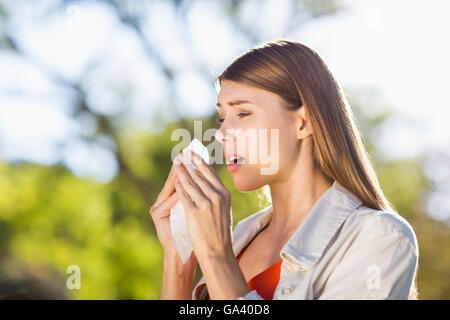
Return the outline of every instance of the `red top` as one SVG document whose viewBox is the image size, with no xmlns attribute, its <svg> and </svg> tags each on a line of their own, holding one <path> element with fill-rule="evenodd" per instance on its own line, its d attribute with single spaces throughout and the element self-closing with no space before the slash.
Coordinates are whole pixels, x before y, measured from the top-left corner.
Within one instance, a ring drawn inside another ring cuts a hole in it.
<svg viewBox="0 0 450 320">
<path fill-rule="evenodd" d="M 250 291 L 256 290 L 259 295 L 263 298 L 267 300 L 272 300 L 275 289 L 279 281 L 282 260 L 280 260 L 265 270 L 255 276 L 247 282 Z M 238 263 L 243 252 L 243 251 L 237 256 L 237 261 Z M 210 300 L 209 295 L 208 296 L 208 300 Z"/>
<path fill-rule="evenodd" d="M 256 290 L 259 295 L 263 298 L 267 300 L 272 300 L 275 289 L 279 281 L 282 260 L 280 260 L 260 273 L 256 275 L 251 279 L 247 283 L 248 287 L 250 291 Z M 239 262 L 241 256 L 249 244 L 241 251 L 237 257 L 237 262 Z M 208 293 L 208 300 L 210 299 Z"/>
<path fill-rule="evenodd" d="M 256 290 L 259 295 L 263 298 L 267 300 L 272 300 L 275 289 L 279 281 L 282 260 L 280 260 L 260 273 L 256 275 L 251 279 L 247 283 L 250 291 Z M 238 263 L 242 252 L 238 255 L 237 259 Z"/>
</svg>

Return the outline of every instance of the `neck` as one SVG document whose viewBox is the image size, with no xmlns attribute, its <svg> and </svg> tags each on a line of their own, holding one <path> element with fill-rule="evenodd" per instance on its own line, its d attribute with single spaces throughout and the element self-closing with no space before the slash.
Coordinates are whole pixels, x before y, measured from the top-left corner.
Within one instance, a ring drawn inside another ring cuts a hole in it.
<svg viewBox="0 0 450 320">
<path fill-rule="evenodd" d="M 269 226 L 266 228 L 277 234 L 281 234 L 296 230 L 320 197 L 331 187 L 332 183 L 314 164 L 311 156 L 300 155 L 296 164 L 286 179 L 282 180 L 270 185 L 273 208 L 273 214 Z"/>
</svg>

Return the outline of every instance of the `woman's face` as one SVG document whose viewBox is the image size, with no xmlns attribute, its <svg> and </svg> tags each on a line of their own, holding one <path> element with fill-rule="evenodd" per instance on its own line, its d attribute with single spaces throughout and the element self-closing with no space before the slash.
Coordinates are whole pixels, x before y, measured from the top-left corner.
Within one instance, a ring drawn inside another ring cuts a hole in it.
<svg viewBox="0 0 450 320">
<path fill-rule="evenodd" d="M 228 80 L 222 80 L 218 100 L 218 113 L 221 119 L 222 123 L 215 136 L 218 141 L 222 143 L 228 170 L 233 177 L 236 188 L 241 191 L 253 191 L 267 184 L 270 185 L 277 181 L 287 179 L 296 161 L 299 142 L 296 132 L 296 112 L 287 110 L 284 106 L 285 102 L 276 94 L 265 90 Z M 230 157 L 240 156 L 237 164 L 230 164 Z M 236 104 L 239 100 L 242 103 Z"/>
</svg>

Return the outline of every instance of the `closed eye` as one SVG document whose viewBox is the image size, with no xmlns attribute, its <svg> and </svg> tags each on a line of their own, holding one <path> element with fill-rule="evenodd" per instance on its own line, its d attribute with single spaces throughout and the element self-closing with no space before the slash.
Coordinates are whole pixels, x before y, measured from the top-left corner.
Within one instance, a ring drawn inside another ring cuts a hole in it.
<svg viewBox="0 0 450 320">
<path fill-rule="evenodd" d="M 238 116 L 238 118 L 242 118 L 249 115 L 251 113 L 239 113 Z"/>
<path fill-rule="evenodd" d="M 251 114 L 247 112 L 248 113 L 244 112 L 240 112 L 242 113 L 237 114 L 237 117 L 240 119 L 249 115 Z M 218 121 L 217 122 L 219 125 L 223 123 L 225 119 L 221 118 L 220 118 L 216 120 Z"/>
</svg>

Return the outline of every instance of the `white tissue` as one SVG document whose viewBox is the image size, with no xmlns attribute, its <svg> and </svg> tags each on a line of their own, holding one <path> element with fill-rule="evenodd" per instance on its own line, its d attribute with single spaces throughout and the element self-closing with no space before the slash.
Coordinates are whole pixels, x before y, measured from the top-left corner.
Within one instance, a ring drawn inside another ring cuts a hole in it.
<svg viewBox="0 0 450 320">
<path fill-rule="evenodd" d="M 171 210 L 169 220 L 171 228 L 173 241 L 183 264 L 187 261 L 191 254 L 193 250 L 192 244 L 188 235 L 184 208 L 179 200 Z M 209 156 L 207 148 L 197 139 L 195 137 L 190 144 L 183 150 L 183 156 L 188 165 L 195 169 L 197 169 L 194 163 L 191 162 L 187 150 L 191 150 L 193 152 L 197 154 L 207 163 L 209 163 Z"/>
</svg>

